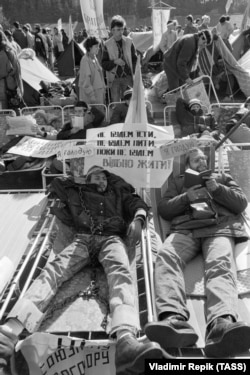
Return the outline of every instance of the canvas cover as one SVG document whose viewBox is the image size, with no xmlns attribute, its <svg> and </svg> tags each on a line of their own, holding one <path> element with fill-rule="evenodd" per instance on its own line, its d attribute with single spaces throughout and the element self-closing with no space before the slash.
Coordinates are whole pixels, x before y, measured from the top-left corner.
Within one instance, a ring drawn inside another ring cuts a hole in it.
<svg viewBox="0 0 250 375">
<path fill-rule="evenodd" d="M 76 73 L 76 67 L 80 67 L 80 62 L 82 57 L 85 53 L 82 44 L 78 44 L 73 39 L 67 46 L 63 53 L 62 53 L 58 59 L 57 64 L 59 76 L 64 77 L 75 77 Z"/>
<path fill-rule="evenodd" d="M 27 106 L 34 106 L 40 104 L 38 91 L 41 89 L 40 82 L 43 81 L 54 83 L 59 82 L 59 78 L 50 70 L 34 56 L 33 58 L 25 58 L 19 57 L 21 68 L 21 73 L 24 85 L 24 101 Z"/>
</svg>

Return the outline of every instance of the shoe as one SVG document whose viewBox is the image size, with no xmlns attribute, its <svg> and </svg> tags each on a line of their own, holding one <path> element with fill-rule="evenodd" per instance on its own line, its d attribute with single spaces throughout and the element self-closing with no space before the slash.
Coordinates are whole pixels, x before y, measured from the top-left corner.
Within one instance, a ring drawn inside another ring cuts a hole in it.
<svg viewBox="0 0 250 375">
<path fill-rule="evenodd" d="M 116 347 L 115 360 L 116 370 L 116 374 L 121 374 L 125 370 L 129 370 L 133 371 L 137 373 L 144 373 L 145 369 L 145 359 L 158 359 L 163 357 L 163 354 L 160 345 L 154 342 L 143 343 L 139 342 L 134 336 L 129 334 L 123 337 L 117 341 Z"/>
<path fill-rule="evenodd" d="M 180 315 L 176 314 L 169 317 L 161 321 L 149 323 L 146 324 L 145 328 L 145 332 L 149 340 L 159 343 L 164 350 L 171 348 L 179 348 L 188 347 L 194 345 L 198 339 L 198 335 L 196 334 L 194 330 L 188 322 Z"/>
<path fill-rule="evenodd" d="M 247 323 L 243 322 L 233 322 L 232 319 L 228 318 L 219 317 L 212 322 L 210 329 L 207 329 L 206 338 L 206 342 L 204 351 L 207 357 L 215 357 L 220 358 L 232 356 L 248 351 L 250 347 L 250 327 Z"/>
</svg>

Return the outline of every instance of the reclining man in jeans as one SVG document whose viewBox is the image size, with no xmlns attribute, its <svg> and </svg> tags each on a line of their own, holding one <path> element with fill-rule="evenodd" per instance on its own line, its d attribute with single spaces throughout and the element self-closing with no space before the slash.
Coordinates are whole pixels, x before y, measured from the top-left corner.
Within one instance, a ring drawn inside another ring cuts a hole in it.
<svg viewBox="0 0 250 375">
<path fill-rule="evenodd" d="M 238 320 L 237 312 L 238 300 L 236 284 L 236 272 L 234 264 L 233 255 L 235 244 L 248 239 L 241 214 L 248 205 L 246 196 L 229 174 L 212 174 L 205 178 L 205 188 L 198 184 L 189 188 L 184 187 L 184 175 L 179 175 L 170 179 L 166 193 L 158 205 L 158 212 L 164 220 L 171 220 L 171 233 L 166 239 L 157 255 L 155 267 L 156 306 L 159 321 L 146 324 L 145 333 L 150 340 L 160 343 L 163 349 L 174 348 L 180 348 L 194 345 L 199 337 L 188 322 L 190 314 L 187 308 L 183 272 L 186 264 L 202 251 L 205 265 L 206 310 L 206 319 L 207 325 L 204 351 L 207 356 L 221 358 L 238 354 L 248 350 L 250 346 L 250 326 Z M 187 167 L 199 172 L 207 170 L 207 157 L 200 148 L 193 148 L 188 152 L 186 162 Z M 205 211 L 199 215 L 194 213 L 190 216 L 191 208 L 195 207 L 193 203 L 202 200 Z"/>
<path fill-rule="evenodd" d="M 64 203 L 64 208 L 53 211 L 65 224 L 73 222 L 77 232 L 72 243 L 47 264 L 39 276 L 32 284 L 22 299 L 18 300 L 9 314 L 5 324 L 0 327 L 0 358 L 7 358 L 12 354 L 19 335 L 25 327 L 29 332 L 35 332 L 46 310 L 61 284 L 68 280 L 84 267 L 91 264 L 95 265 L 97 261 L 101 263 L 106 274 L 109 290 L 109 299 L 111 319 L 111 330 L 110 335 L 117 338 L 116 355 L 115 359 L 117 374 L 127 368 L 138 373 L 144 372 L 144 359 L 149 358 L 162 358 L 162 351 L 159 344 L 151 342 L 143 343 L 137 341 L 136 334 L 140 327 L 136 301 L 135 289 L 130 269 L 129 252 L 127 245 L 127 239 L 135 248 L 135 244 L 140 242 L 142 229 L 148 212 L 148 208 L 144 201 L 136 194 L 133 187 L 121 178 L 108 172 L 101 167 L 95 166 L 89 169 L 86 178 L 86 184 L 77 184 L 69 178 L 55 178 L 52 182 L 49 190 L 53 193 Z"/>
</svg>

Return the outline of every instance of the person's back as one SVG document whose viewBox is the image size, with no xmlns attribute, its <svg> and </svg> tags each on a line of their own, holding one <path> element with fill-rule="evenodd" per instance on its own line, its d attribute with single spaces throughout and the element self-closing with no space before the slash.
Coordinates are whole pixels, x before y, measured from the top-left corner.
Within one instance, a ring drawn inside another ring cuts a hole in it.
<svg viewBox="0 0 250 375">
<path fill-rule="evenodd" d="M 13 36 L 14 40 L 18 43 L 22 50 L 23 49 L 28 47 L 28 45 L 27 38 L 25 34 L 21 28 L 19 23 L 18 22 L 14 22 L 15 31 L 14 29 L 13 34 Z"/>
</svg>

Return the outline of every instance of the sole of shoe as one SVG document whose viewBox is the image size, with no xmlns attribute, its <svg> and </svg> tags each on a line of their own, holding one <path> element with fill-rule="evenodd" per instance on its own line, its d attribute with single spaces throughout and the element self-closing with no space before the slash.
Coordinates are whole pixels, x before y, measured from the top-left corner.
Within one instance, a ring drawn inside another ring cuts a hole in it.
<svg viewBox="0 0 250 375">
<path fill-rule="evenodd" d="M 145 349 L 140 355 L 139 354 L 136 358 L 132 363 L 128 363 L 116 368 L 116 375 L 120 375 L 126 371 L 126 370 L 137 373 L 144 373 L 145 371 L 145 360 L 148 359 L 158 359 L 163 358 L 163 354 L 161 349 L 159 345 L 156 343 L 150 343 L 155 345 L 150 348 Z"/>
<path fill-rule="evenodd" d="M 207 357 L 218 357 L 216 358 L 230 357 L 246 352 L 250 349 L 250 327 L 235 323 L 235 327 L 233 327 L 225 332 L 220 341 L 215 342 L 206 344 L 204 351 Z"/>
<path fill-rule="evenodd" d="M 167 351 L 167 349 L 172 348 L 180 348 L 189 347 L 194 345 L 198 339 L 198 335 L 191 329 L 176 329 L 173 327 L 163 324 L 162 325 L 157 322 L 155 323 L 151 323 L 145 326 L 145 332 L 148 338 L 152 341 L 159 343 L 162 348 Z"/>
</svg>

